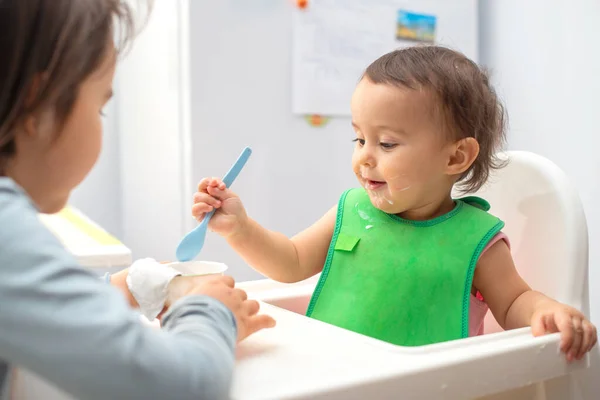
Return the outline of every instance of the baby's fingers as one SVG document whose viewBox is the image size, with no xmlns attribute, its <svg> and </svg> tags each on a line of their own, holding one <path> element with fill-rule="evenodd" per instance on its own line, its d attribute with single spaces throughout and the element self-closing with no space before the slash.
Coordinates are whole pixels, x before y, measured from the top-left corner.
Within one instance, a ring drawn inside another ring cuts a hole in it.
<svg viewBox="0 0 600 400">
<path fill-rule="evenodd" d="M 550 330 L 556 332 L 561 332 L 561 337 L 560 350 L 566 354 L 571 348 L 575 339 L 575 335 L 572 318 L 570 314 L 565 312 L 556 312 L 552 317 L 552 326 L 553 324 L 555 329 Z"/>
<path fill-rule="evenodd" d="M 192 217 L 198 221 L 199 222 L 201 222 L 204 218 L 204 217 L 208 212 L 212 211 L 212 207 L 205 205 L 196 205 L 192 206 Z"/>
<path fill-rule="evenodd" d="M 203 218 L 205 214 L 212 211 L 212 210 L 221 206 L 221 201 L 218 200 L 207 194 L 203 193 L 196 193 L 194 196 L 194 203 L 195 203 L 192 207 L 192 215 L 197 219 Z"/>
<path fill-rule="evenodd" d="M 194 205 L 199 204 L 204 204 L 217 208 L 221 206 L 221 201 L 218 199 L 214 197 L 209 194 L 201 192 L 196 192 L 193 197 L 193 199 Z"/>
<path fill-rule="evenodd" d="M 207 189 L 210 187 L 216 188 L 225 189 L 225 185 L 220 178 L 213 177 L 211 178 L 205 178 L 201 180 L 198 186 L 198 191 L 201 192 L 207 192 Z"/>
<path fill-rule="evenodd" d="M 209 186 L 212 180 L 212 178 L 204 178 L 199 182 L 198 187 L 198 192 L 206 192 L 207 187 Z"/>
<path fill-rule="evenodd" d="M 571 362 L 578 357 L 582 347 L 582 343 L 584 339 L 584 332 L 581 318 L 575 315 L 572 319 L 571 327 L 573 334 L 573 339 L 570 347 L 567 353 L 567 361 Z"/>
<path fill-rule="evenodd" d="M 532 334 L 536 337 L 544 335 L 547 333 L 546 322 L 545 324 L 546 315 L 541 314 L 537 314 L 534 318 L 531 323 Z"/>
<path fill-rule="evenodd" d="M 596 329 L 594 325 L 592 325 L 588 320 L 583 320 L 582 324 L 583 334 L 583 340 L 581 345 L 579 354 L 577 355 L 577 359 L 581 359 L 586 353 L 590 351 L 596 343 L 597 339 Z"/>
<path fill-rule="evenodd" d="M 226 200 L 230 198 L 237 197 L 237 196 L 234 192 L 227 188 L 215 187 L 209 186 L 207 189 L 207 193 L 215 198 L 222 200 Z"/>
</svg>

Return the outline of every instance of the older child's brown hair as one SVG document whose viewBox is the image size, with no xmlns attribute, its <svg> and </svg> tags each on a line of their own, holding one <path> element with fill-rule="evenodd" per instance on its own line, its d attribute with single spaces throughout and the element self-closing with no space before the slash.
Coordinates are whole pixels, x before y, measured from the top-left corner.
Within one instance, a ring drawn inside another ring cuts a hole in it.
<svg viewBox="0 0 600 400">
<path fill-rule="evenodd" d="M 471 136 L 476 139 L 480 147 L 479 155 L 466 173 L 460 178 L 459 188 L 466 192 L 476 191 L 485 184 L 492 169 L 500 168 L 504 164 L 496 157 L 496 153 L 505 142 L 506 119 L 504 108 L 491 84 L 487 73 L 478 67 L 475 63 L 459 52 L 439 46 L 416 46 L 390 52 L 375 61 L 366 69 L 365 77 L 377 84 L 389 84 L 413 90 L 429 90 L 440 107 L 434 106 L 434 110 L 441 118 L 442 128 L 454 141 Z"/>
<path fill-rule="evenodd" d="M 0 175 L 4 173 L 5 164 L 16 152 L 14 139 L 18 129 L 28 117 L 46 111 L 52 111 L 58 128 L 69 115 L 76 100 L 81 83 L 100 66 L 105 57 L 114 37 L 118 37 L 117 47 L 122 48 L 134 34 L 134 21 L 132 11 L 122 0 L 0 0 L 0 53 L 2 57 L 0 64 Z"/>
</svg>

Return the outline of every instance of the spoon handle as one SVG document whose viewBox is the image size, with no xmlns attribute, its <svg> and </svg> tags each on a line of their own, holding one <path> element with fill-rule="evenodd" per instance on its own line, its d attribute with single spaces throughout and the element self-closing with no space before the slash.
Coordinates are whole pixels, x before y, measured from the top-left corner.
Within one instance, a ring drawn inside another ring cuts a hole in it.
<svg viewBox="0 0 600 400">
<path fill-rule="evenodd" d="M 234 163 L 230 169 L 223 178 L 222 180 L 225 184 L 227 188 L 231 185 L 245 165 L 252 152 L 252 150 L 247 146 L 242 152 L 235 163 Z"/>
<path fill-rule="evenodd" d="M 252 152 L 251 148 L 247 147 L 246 146 L 236 161 L 225 175 L 222 180 L 225 184 L 227 188 L 229 188 L 245 165 L 249 158 Z M 208 224 L 211 218 L 217 210 L 214 209 L 208 213 L 196 229 L 204 229 L 200 227 Z"/>
</svg>

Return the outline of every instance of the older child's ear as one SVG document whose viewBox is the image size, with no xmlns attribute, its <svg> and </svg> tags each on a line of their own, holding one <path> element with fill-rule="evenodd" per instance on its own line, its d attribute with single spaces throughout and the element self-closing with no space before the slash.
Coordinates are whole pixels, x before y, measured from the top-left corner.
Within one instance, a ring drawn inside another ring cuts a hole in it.
<svg viewBox="0 0 600 400">
<path fill-rule="evenodd" d="M 459 175 L 468 170 L 476 159 L 479 153 L 479 145 L 476 139 L 471 137 L 467 137 L 456 142 L 450 146 L 450 152 L 448 160 L 448 164 L 446 169 L 448 175 Z"/>
<path fill-rule="evenodd" d="M 25 99 L 25 108 L 31 110 L 22 122 L 21 131 L 29 137 L 34 137 L 37 135 L 39 126 L 39 110 L 34 110 L 33 107 L 39 94 L 42 85 L 47 74 L 36 74 L 29 85 Z"/>
<path fill-rule="evenodd" d="M 47 144 L 51 142 L 53 137 L 52 133 L 54 129 L 54 120 L 52 112 L 38 113 L 29 115 L 24 118 L 18 130 L 18 135 L 20 139 L 31 140 L 38 141 L 41 145 L 43 143 Z"/>
<path fill-rule="evenodd" d="M 37 100 L 43 85 L 48 77 L 47 73 L 40 73 L 33 78 L 28 90 L 25 100 L 25 108 L 30 110 L 21 123 L 19 131 L 28 138 L 36 140 L 42 138 L 47 140 L 52 138 L 51 134 L 55 127 L 54 111 L 49 109 L 41 109 Z"/>
<path fill-rule="evenodd" d="M 24 118 L 20 131 L 29 138 L 34 138 L 37 136 L 38 128 L 38 124 L 37 119 L 35 115 L 28 115 L 28 116 Z"/>
</svg>

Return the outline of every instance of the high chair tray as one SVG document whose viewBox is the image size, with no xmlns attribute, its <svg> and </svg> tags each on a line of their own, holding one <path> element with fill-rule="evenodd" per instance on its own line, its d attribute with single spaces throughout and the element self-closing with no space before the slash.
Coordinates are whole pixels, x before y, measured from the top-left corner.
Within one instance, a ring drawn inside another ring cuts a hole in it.
<svg viewBox="0 0 600 400">
<path fill-rule="evenodd" d="M 473 338 L 414 348 L 408 348 L 392 345 L 309 318 L 301 314 L 314 287 L 314 280 L 298 284 L 286 285 L 267 280 L 240 283 L 250 296 L 260 301 L 262 311 L 271 315 L 277 320 L 277 327 L 261 331 L 240 344 L 237 355 L 237 363 L 233 382 L 232 399 L 241 400 L 332 399 L 459 399 L 476 398 L 525 386 L 563 376 L 588 366 L 588 359 L 568 364 L 559 350 L 559 335 L 555 334 L 534 338 L 528 328 L 486 335 Z"/>
</svg>

